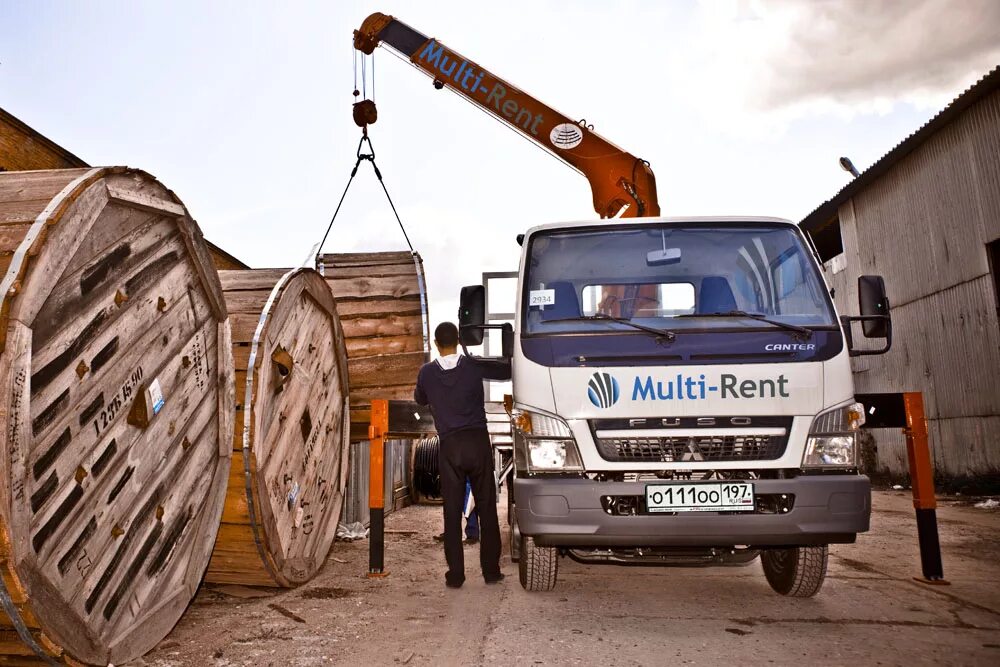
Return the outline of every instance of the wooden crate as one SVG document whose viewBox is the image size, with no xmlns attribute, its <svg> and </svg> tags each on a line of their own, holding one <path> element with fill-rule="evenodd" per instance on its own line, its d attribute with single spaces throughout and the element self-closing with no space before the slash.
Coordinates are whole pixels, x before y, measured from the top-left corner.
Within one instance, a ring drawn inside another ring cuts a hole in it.
<svg viewBox="0 0 1000 667">
<path fill-rule="evenodd" d="M 0 431 L 5 435 L 0 465 L 0 591 L 12 598 L 11 616 L 3 615 L 0 649 L 10 656 L 43 653 L 60 660 L 102 664 L 124 662 L 145 653 L 166 635 L 191 600 L 208 563 L 224 501 L 232 449 L 234 386 L 229 323 L 219 281 L 198 228 L 176 196 L 146 173 L 125 167 L 0 173 Z"/>
<path fill-rule="evenodd" d="M 371 400 L 376 398 L 412 400 L 417 374 L 421 366 L 429 360 L 430 335 L 427 314 L 427 295 L 422 261 L 419 254 L 407 252 L 321 254 L 318 263 L 335 297 L 345 336 L 350 374 L 351 420 L 351 440 L 367 439 Z"/>
<path fill-rule="evenodd" d="M 263 269 L 219 272 L 233 327 L 233 352 L 237 383 L 233 463 L 220 533 L 206 577 L 207 581 L 290 587 L 305 583 L 321 569 L 334 538 L 348 474 L 349 416 L 347 365 L 344 337 L 331 291 L 315 270 Z"/>
</svg>

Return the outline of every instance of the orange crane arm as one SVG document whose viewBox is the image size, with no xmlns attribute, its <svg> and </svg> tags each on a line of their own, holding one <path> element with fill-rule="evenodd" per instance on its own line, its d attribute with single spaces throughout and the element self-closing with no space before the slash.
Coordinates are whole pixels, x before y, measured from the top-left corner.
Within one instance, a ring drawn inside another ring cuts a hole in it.
<svg viewBox="0 0 1000 667">
<path fill-rule="evenodd" d="M 368 55 L 381 44 L 391 47 L 432 78 L 437 89 L 448 87 L 538 144 L 582 173 L 591 184 L 594 208 L 601 218 L 655 216 L 660 214 L 653 172 L 647 162 L 619 148 L 581 123 L 577 123 L 514 86 L 487 71 L 483 67 L 451 50 L 434 38 L 429 38 L 389 15 L 374 13 L 368 17 L 354 33 L 354 47 Z"/>
</svg>

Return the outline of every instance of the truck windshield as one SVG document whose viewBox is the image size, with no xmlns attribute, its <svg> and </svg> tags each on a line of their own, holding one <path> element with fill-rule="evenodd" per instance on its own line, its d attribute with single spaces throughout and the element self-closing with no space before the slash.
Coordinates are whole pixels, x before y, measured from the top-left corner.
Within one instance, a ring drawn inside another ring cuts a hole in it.
<svg viewBox="0 0 1000 667">
<path fill-rule="evenodd" d="M 635 332 L 620 320 L 669 331 L 766 329 L 787 324 L 796 327 L 836 327 L 836 321 L 824 284 L 800 235 L 788 225 L 761 223 L 673 223 L 655 226 L 605 228 L 598 230 L 561 230 L 533 235 L 528 252 L 523 307 L 526 334 Z"/>
</svg>

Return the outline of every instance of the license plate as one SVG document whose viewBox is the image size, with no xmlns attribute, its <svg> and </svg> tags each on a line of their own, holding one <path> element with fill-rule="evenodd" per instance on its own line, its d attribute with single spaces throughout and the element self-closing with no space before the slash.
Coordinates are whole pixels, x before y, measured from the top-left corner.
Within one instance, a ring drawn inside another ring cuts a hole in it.
<svg viewBox="0 0 1000 667">
<path fill-rule="evenodd" d="M 729 482 L 727 483 L 653 484 L 646 486 L 646 507 L 648 512 L 673 512 L 754 511 L 754 499 L 753 484 L 744 482 Z"/>
</svg>

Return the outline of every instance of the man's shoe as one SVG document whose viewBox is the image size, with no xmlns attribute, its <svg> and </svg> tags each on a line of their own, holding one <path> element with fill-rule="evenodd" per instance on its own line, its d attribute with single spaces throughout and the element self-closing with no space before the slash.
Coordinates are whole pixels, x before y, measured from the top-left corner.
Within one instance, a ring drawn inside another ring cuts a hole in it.
<svg viewBox="0 0 1000 667">
<path fill-rule="evenodd" d="M 463 583 L 455 583 L 448 581 L 446 581 L 446 586 L 449 588 L 458 589 L 462 587 Z"/>
<path fill-rule="evenodd" d="M 469 537 L 468 537 L 464 540 L 465 544 L 472 545 L 476 544 L 480 541 L 478 536 L 471 536 Z"/>
<path fill-rule="evenodd" d="M 440 534 L 434 536 L 433 538 L 435 541 L 442 542 L 444 541 L 444 533 L 440 533 Z"/>
<path fill-rule="evenodd" d="M 485 583 L 488 585 L 499 584 L 505 579 L 505 575 L 501 572 L 498 577 L 489 579 L 485 579 Z"/>
</svg>

